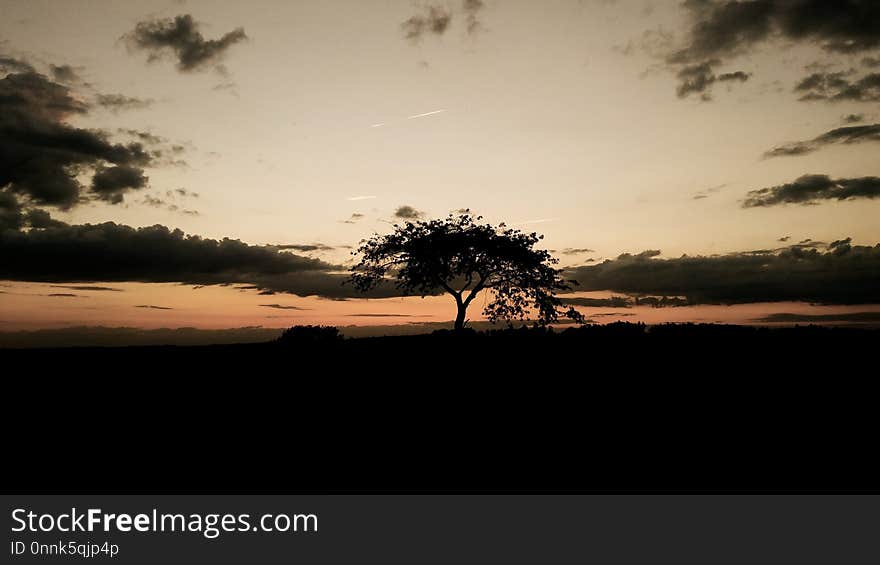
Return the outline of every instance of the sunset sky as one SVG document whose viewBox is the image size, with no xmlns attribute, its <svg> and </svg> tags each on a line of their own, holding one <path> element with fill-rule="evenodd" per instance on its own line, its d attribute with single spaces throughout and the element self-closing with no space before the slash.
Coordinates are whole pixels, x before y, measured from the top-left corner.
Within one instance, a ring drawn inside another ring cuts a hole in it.
<svg viewBox="0 0 880 565">
<path fill-rule="evenodd" d="M 299 2 L 0 0 L 0 332 L 81 326 L 213 329 L 322 323 L 348 327 L 442 323 L 455 315 L 451 298 L 360 297 L 340 284 L 359 240 L 405 219 L 438 218 L 462 208 L 546 236 L 543 243 L 582 285 L 580 309 L 594 320 L 695 321 L 743 323 L 880 322 L 880 4 L 874 1 L 758 0 L 744 2 L 617 0 L 474 0 L 416 3 L 406 0 Z M 660 308 L 634 304 L 634 296 L 679 296 L 689 305 Z M 185 238 L 174 229 L 204 238 L 240 240 L 217 246 Z"/>
</svg>

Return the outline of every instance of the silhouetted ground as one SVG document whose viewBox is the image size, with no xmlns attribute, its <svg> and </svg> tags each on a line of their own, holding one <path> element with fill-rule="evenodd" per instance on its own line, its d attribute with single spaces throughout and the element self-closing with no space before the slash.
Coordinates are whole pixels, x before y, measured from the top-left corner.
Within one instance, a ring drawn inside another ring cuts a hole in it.
<svg viewBox="0 0 880 565">
<path fill-rule="evenodd" d="M 528 330 L 338 340 L 304 332 L 290 343 L 195 347 L 157 347 L 3 350 L 6 383 L 26 386 L 26 391 L 8 390 L 6 418 L 9 485 L 100 490 L 275 491 L 355 489 L 731 489 L 863 489 L 880 487 L 875 461 L 878 330 L 811 327 L 772 329 L 707 325 L 643 326 L 635 324 L 614 324 L 552 332 Z"/>
<path fill-rule="evenodd" d="M 288 338 L 261 343 L 185 346 L 87 347 L 65 348 L 3 349 L 4 355 L 21 360 L 39 360 L 44 364 L 99 361 L 92 370 L 112 369 L 107 363 L 136 363 L 141 367 L 161 365 L 173 370 L 190 365 L 215 370 L 249 370 L 266 363 L 276 363 L 296 371 L 318 372 L 324 368 L 358 371 L 396 368 L 414 372 L 413 376 L 435 373 L 457 378 L 478 377 L 486 371 L 535 369 L 543 373 L 574 376 L 598 368 L 620 373 L 638 370 L 654 374 L 708 376 L 733 367 L 759 373 L 771 369 L 795 370 L 842 369 L 858 370 L 857 361 L 871 360 L 880 341 L 880 328 L 799 326 L 778 328 L 708 324 L 667 324 L 654 326 L 622 322 L 554 330 L 526 328 L 474 332 L 435 331 L 429 334 L 345 339 L 311 326 L 299 327 Z"/>
</svg>

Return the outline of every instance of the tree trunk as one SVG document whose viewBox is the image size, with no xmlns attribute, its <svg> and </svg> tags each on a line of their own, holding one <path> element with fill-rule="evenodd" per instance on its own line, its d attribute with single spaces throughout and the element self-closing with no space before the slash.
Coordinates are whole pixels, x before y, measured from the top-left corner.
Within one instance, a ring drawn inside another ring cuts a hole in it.
<svg viewBox="0 0 880 565">
<path fill-rule="evenodd" d="M 456 316 L 454 328 L 455 331 L 460 331 L 464 329 L 466 311 L 467 309 L 467 305 L 459 302 L 458 307 L 457 316 Z"/>
</svg>

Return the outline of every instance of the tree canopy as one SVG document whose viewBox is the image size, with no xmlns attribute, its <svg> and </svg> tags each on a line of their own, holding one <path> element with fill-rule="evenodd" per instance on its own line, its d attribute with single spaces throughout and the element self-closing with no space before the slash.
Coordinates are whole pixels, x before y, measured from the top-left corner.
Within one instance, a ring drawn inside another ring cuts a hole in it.
<svg viewBox="0 0 880 565">
<path fill-rule="evenodd" d="M 354 253 L 361 260 L 352 268 L 350 280 L 359 291 L 366 292 L 391 279 L 402 294 L 427 296 L 446 292 L 454 297 L 457 307 L 455 328 L 461 330 L 465 325 L 467 308 L 482 291 L 488 291 L 490 298 L 483 311 L 491 322 L 533 319 L 536 324 L 541 325 L 557 322 L 562 315 L 582 324 L 584 317 L 574 308 L 566 308 L 555 293 L 570 290 L 575 281 L 566 281 L 561 276 L 561 270 L 553 267 L 558 261 L 547 251 L 534 247 L 544 237 L 536 233 L 525 233 L 502 224 L 495 226 L 480 222 L 483 218 L 467 212 L 441 219 L 395 224 L 393 233 L 365 239 Z"/>
</svg>

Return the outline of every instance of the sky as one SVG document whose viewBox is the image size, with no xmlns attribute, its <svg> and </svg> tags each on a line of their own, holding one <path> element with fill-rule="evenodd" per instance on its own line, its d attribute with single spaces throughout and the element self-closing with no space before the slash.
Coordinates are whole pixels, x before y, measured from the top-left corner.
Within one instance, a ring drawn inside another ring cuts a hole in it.
<svg viewBox="0 0 880 565">
<path fill-rule="evenodd" d="M 450 297 L 360 296 L 340 285 L 360 239 L 389 231 L 393 222 L 441 217 L 463 208 L 546 237 L 542 242 L 581 285 L 580 307 L 597 322 L 619 320 L 775 323 L 801 320 L 850 323 L 856 313 L 880 313 L 880 6 L 871 1 L 765 0 L 726 2 L 457 0 L 448 2 L 372 1 L 291 2 L 0 0 L 0 332 L 90 326 L 214 329 L 320 323 L 344 326 L 400 326 L 447 321 L 455 314 Z M 688 304 L 658 308 L 634 303 L 634 296 L 678 296 Z"/>
</svg>

